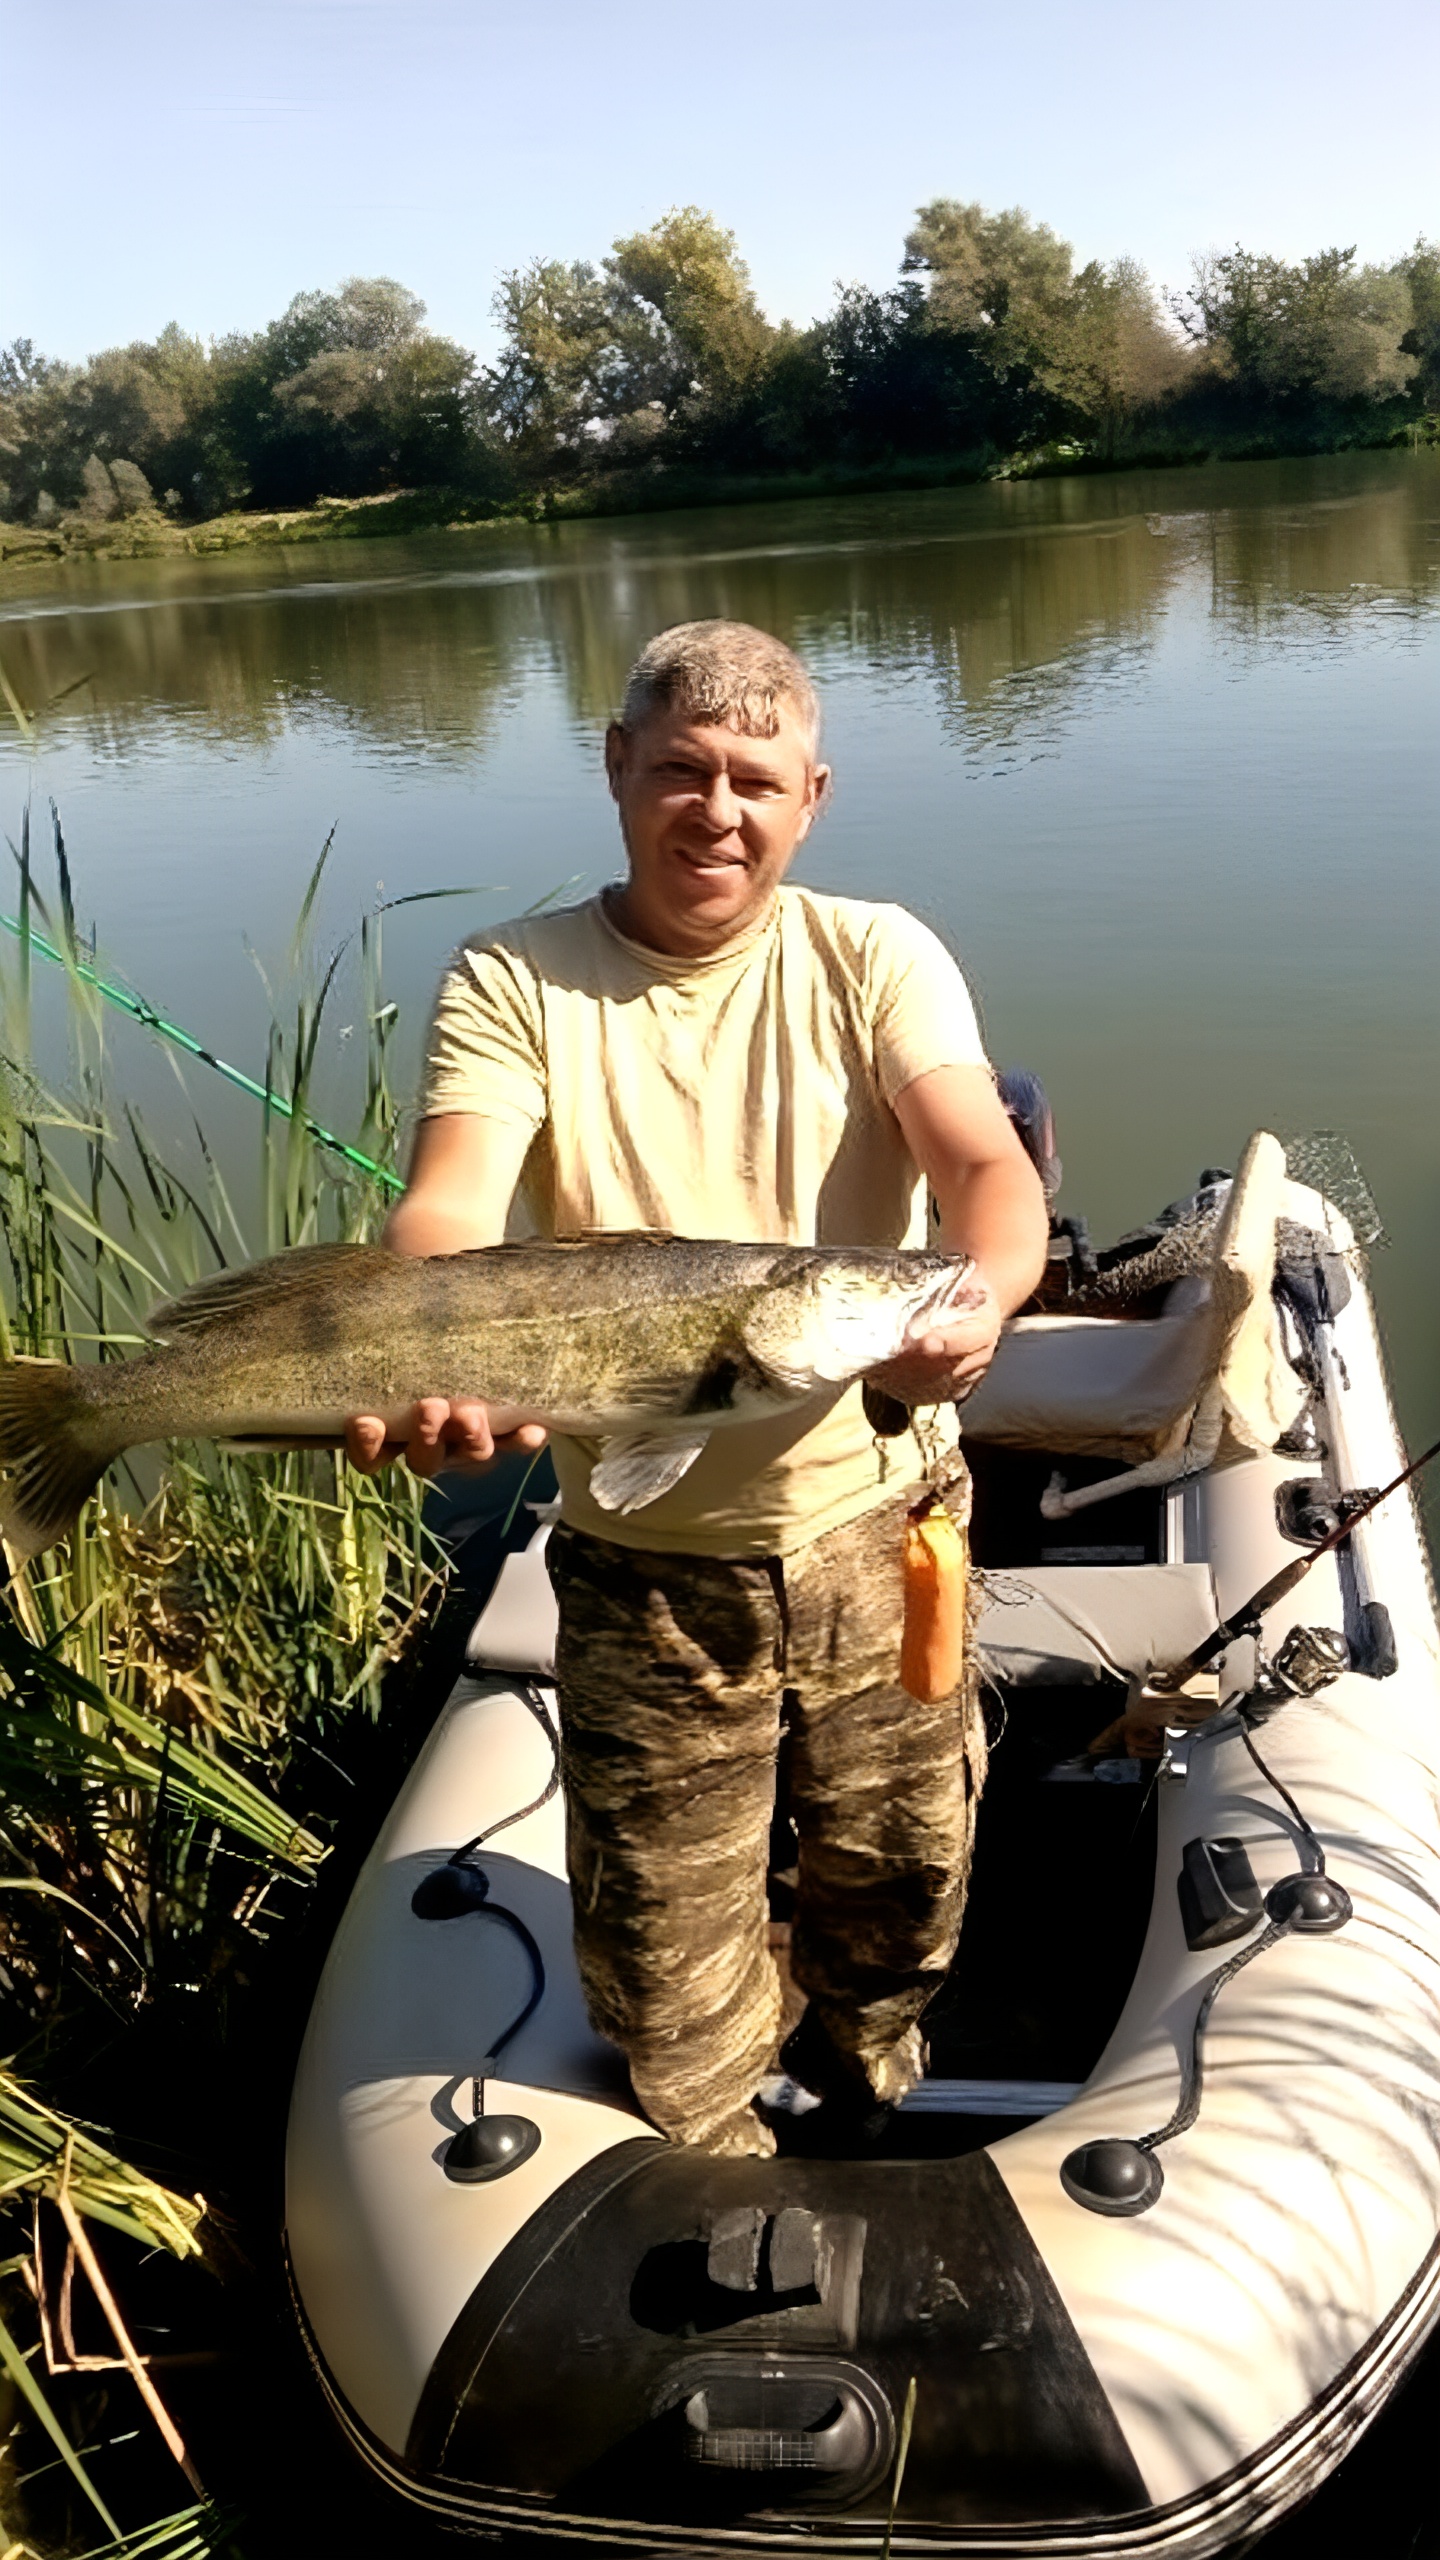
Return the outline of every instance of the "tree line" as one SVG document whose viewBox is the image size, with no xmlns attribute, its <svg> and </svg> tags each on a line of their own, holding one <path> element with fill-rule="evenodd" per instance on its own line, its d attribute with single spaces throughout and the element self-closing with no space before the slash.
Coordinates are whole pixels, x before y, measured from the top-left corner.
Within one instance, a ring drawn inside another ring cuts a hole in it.
<svg viewBox="0 0 1440 2560">
<path fill-rule="evenodd" d="M 1197 260 L 1189 290 L 1162 298 L 1135 261 L 1077 265 L 1070 244 L 1026 214 L 939 198 L 918 211 L 892 288 L 840 287 L 831 312 L 807 329 L 765 318 L 732 234 L 693 206 L 617 242 L 601 262 L 538 259 L 502 276 L 495 303 L 503 343 L 492 365 L 427 327 L 424 303 L 393 279 L 352 279 L 333 293 L 303 292 L 266 328 L 205 343 L 172 324 L 154 340 L 108 350 L 77 366 L 44 357 L 24 338 L 0 353 L 0 515 L 37 525 L 164 511 L 180 519 L 408 490 L 445 493 L 460 513 L 561 503 L 632 503 L 784 477 L 972 477 L 993 471 L 1245 451 L 1293 451 L 1403 437 L 1440 407 L 1440 248 L 1424 239 L 1388 266 L 1357 266 L 1354 249 L 1330 248 L 1295 264 L 1242 249 Z"/>
</svg>

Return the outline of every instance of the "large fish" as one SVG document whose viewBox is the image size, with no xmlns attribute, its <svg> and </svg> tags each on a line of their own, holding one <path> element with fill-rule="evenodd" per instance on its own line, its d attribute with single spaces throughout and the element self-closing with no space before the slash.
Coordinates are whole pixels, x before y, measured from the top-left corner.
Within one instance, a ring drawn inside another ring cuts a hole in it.
<svg viewBox="0 0 1440 2560">
<path fill-rule="evenodd" d="M 207 1437 L 256 1445 L 336 1445 L 350 1414 L 380 1414 L 396 1431 L 421 1397 L 484 1398 L 497 1433 L 535 1420 L 558 1432 L 606 1442 L 590 1484 L 599 1505 L 619 1513 L 639 1509 L 676 1485 L 714 1430 L 777 1415 L 860 1377 L 965 1304 L 969 1260 L 921 1252 L 726 1243 L 630 1236 L 561 1243 L 512 1243 L 429 1259 L 406 1258 L 378 1246 L 320 1245 L 210 1278 L 148 1317 L 157 1348 L 124 1362 L 81 1366 L 25 1359 L 0 1364 L 0 1526 L 14 1556 L 36 1554 L 66 1532 L 106 1468 L 129 1447 L 175 1438 Z"/>
</svg>

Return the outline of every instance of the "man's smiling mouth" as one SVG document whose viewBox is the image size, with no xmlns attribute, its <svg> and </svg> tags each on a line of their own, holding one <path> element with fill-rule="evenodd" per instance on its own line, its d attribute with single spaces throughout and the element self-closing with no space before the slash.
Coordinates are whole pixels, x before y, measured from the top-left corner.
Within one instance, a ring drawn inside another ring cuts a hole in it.
<svg viewBox="0 0 1440 2560">
<path fill-rule="evenodd" d="M 694 872 L 707 875 L 716 875 L 729 872 L 744 871 L 747 867 L 743 856 L 730 856 L 715 852 L 699 852 L 677 847 L 678 858 Z"/>
</svg>

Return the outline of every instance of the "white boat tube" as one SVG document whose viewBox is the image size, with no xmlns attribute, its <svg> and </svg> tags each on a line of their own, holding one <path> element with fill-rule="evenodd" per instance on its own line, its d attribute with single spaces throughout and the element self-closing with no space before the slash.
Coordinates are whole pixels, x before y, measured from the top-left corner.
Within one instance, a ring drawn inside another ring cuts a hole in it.
<svg viewBox="0 0 1440 2560">
<path fill-rule="evenodd" d="M 916 2376 L 915 2422 L 894 2538 L 896 2553 L 1205 2555 L 1238 2549 L 1313 2491 L 1376 2412 L 1440 2313 L 1440 1634 L 1414 1502 L 1402 1492 L 1370 1518 L 1352 1556 L 1325 1558 L 1261 1631 L 1271 1657 L 1296 1624 L 1349 1631 L 1359 1667 L 1249 1728 L 1233 1705 L 1192 1736 L 1159 1783 L 1155 1887 L 1148 1931 L 1119 2020 L 1085 2085 L 1036 2088 L 1028 2122 L 1024 2084 L 948 2083 L 970 2120 L 998 2087 L 996 2138 L 948 2157 L 720 2162 L 662 2143 L 638 2113 L 617 2056 L 587 2027 L 572 1952 L 539 1546 L 509 1564 L 492 1615 L 491 1668 L 462 1686 L 438 1721 L 360 1876 L 323 1975 L 294 2091 L 288 2159 L 288 2239 L 298 2313 L 335 2417 L 392 2493 L 455 2528 L 652 2553 L 855 2552 L 884 2527 L 905 2385 Z M 1327 1236 L 1352 1269 L 1349 1302 L 1318 1323 L 1317 1456 L 1262 1456 L 1212 1470 L 1169 1498 L 1169 1562 L 1134 1567 L 1179 1652 L 1295 1554 L 1277 1519 L 1278 1488 L 1308 1475 L 1331 1497 L 1384 1481 L 1403 1464 L 1368 1293 L 1345 1229 L 1324 1201 L 1290 1186 L 1285 1214 Z M 1220 1967 L 1258 1948 L 1213 1997 L 1195 2121 L 1145 2154 L 1164 2174 L 1145 2211 L 1095 2211 L 1066 2187 L 1063 2164 L 1164 2128 L 1187 2084 L 1197 2014 Z M 1258 1906 L 1228 1943 L 1191 1949 L 1177 1889 L 1189 1844 L 1241 1845 Z M 1084 1677 L 1086 1613 L 1104 1627 L 1106 1575 L 1082 1564 L 1043 1577 L 1056 1676 Z M 1353 1909 L 1339 1929 L 1269 1932 L 1259 1898 L 1320 1860 Z M 439 1920 L 412 1907 L 466 1839 L 487 1899 Z M 478 2184 L 449 2174 L 477 2104 L 527 2131 L 484 2137 Z M 1365 1653 L 1374 1605 L 1388 1613 L 1394 1670 Z M 916 2094 L 927 2122 L 945 2102 L 940 2081 Z M 1250 1676 L 1236 1645 L 1222 1686 Z"/>
</svg>

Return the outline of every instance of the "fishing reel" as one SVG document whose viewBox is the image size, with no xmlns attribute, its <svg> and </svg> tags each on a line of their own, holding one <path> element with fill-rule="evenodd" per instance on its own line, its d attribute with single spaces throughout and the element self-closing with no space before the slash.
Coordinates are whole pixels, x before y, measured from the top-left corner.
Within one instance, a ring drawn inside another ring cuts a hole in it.
<svg viewBox="0 0 1440 2560">
<path fill-rule="evenodd" d="M 1242 1704 L 1242 1713 L 1259 1720 L 1268 1717 L 1293 1698 L 1312 1698 L 1352 1668 L 1351 1651 L 1345 1635 L 1336 1629 L 1293 1625 L 1272 1657 L 1264 1655 L 1257 1642 L 1255 1682 Z"/>
</svg>

